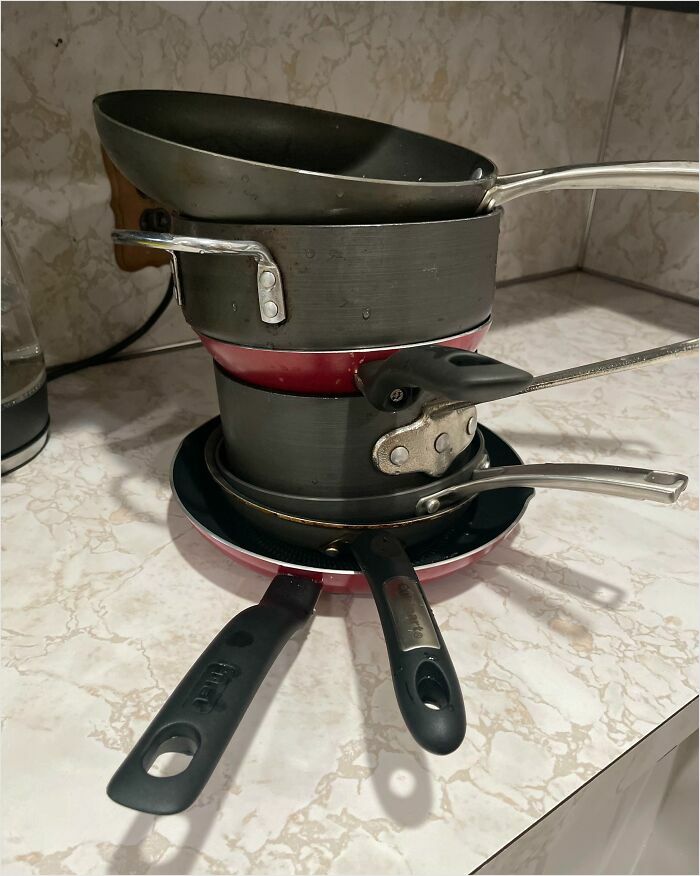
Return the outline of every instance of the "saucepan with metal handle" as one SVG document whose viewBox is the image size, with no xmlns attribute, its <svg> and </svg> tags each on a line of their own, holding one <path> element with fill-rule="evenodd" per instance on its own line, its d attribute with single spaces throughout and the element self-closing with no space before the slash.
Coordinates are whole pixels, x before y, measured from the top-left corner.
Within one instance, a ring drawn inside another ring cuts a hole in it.
<svg viewBox="0 0 700 876">
<path fill-rule="evenodd" d="M 564 167 L 500 176 L 491 160 L 464 147 L 386 124 L 309 108 L 240 97 L 179 91 L 131 90 L 101 94 L 93 102 L 95 121 L 102 144 L 116 166 L 140 190 L 177 212 L 202 219 L 243 222 L 370 222 L 407 221 L 471 216 L 528 193 L 567 188 L 635 188 L 698 191 L 698 164 L 693 162 L 638 162 Z"/>
<path fill-rule="evenodd" d="M 698 351 L 696 339 L 533 379 L 530 373 L 479 354 L 430 345 L 400 351 L 382 362 L 365 364 L 358 369 L 362 394 L 330 396 L 276 392 L 236 380 L 216 366 L 216 381 L 224 443 L 223 454 L 228 471 L 250 485 L 281 495 L 353 500 L 359 509 L 378 496 L 390 494 L 380 512 L 367 508 L 385 519 L 410 516 L 419 498 L 434 490 L 436 477 L 442 479 L 443 488 L 459 482 L 475 435 L 479 406 L 493 400 L 519 395 L 534 385 L 541 388 L 599 373 L 610 373 L 647 362 L 655 362 Z M 329 520 L 328 515 L 305 515 Z M 370 521 L 366 513 L 356 519 Z"/>
<path fill-rule="evenodd" d="M 383 224 L 226 224 L 171 216 L 171 233 L 121 229 L 112 233 L 115 244 L 160 249 L 170 253 L 177 297 L 187 321 L 200 335 L 211 353 L 229 372 L 252 383 L 288 391 L 355 392 L 353 377 L 359 363 L 388 356 L 395 347 L 441 340 L 472 350 L 487 328 L 493 304 L 501 209 L 484 216 L 445 221 Z"/>
</svg>

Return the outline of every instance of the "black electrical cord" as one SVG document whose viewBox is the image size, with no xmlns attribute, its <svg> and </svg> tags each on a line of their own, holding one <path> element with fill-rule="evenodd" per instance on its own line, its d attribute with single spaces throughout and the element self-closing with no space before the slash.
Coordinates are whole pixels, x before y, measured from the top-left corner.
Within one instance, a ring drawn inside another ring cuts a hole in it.
<svg viewBox="0 0 700 876">
<path fill-rule="evenodd" d="M 50 381 L 74 372 L 106 363 L 112 360 L 114 356 L 139 339 L 151 329 L 167 308 L 173 296 L 174 284 L 171 276 L 165 295 L 153 312 L 144 323 L 127 337 L 101 352 L 83 359 L 54 366 L 47 368 L 47 380 Z"/>
</svg>

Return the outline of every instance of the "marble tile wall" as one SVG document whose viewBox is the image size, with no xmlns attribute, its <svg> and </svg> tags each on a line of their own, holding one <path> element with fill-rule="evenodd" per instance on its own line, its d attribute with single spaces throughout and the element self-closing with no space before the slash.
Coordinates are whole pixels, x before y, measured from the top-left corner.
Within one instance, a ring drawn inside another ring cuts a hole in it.
<svg viewBox="0 0 700 876">
<path fill-rule="evenodd" d="M 698 16 L 634 7 L 622 72 L 617 93 L 605 160 L 659 158 L 698 159 Z M 584 266 L 698 300 L 698 200 L 696 196 L 682 193 L 598 192 Z"/>
<path fill-rule="evenodd" d="M 151 87 L 205 90 L 295 102 L 388 121 L 468 145 L 493 158 L 503 172 L 596 160 L 624 14 L 621 6 L 598 3 L 283 3 L 102 2 L 60 3 L 2 3 L 3 220 L 17 246 L 27 276 L 37 326 L 50 363 L 96 352 L 134 329 L 154 307 L 168 279 L 165 270 L 149 268 L 134 274 L 121 273 L 114 263 L 108 234 L 113 226 L 109 194 L 91 114 L 91 99 L 100 92 L 123 88 Z M 587 204 L 586 193 L 559 193 L 529 197 L 508 207 L 501 240 L 498 277 L 504 279 L 573 265 L 577 259 Z M 143 343 L 164 343 L 192 336 L 174 307 Z"/>
</svg>

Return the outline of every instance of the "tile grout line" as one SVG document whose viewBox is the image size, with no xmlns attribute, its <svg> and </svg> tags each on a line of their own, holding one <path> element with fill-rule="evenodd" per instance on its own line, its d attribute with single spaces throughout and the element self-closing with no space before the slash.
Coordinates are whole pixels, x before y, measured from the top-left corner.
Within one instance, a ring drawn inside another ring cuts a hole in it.
<svg viewBox="0 0 700 876">
<path fill-rule="evenodd" d="M 700 301 L 668 290 L 664 290 L 657 287 L 645 284 L 591 268 L 582 267 L 575 270 L 583 274 L 617 283 L 628 287 L 633 288 L 671 300 L 690 305 L 696 308 L 700 306 Z"/>
<path fill-rule="evenodd" d="M 615 103 L 621 77 L 627 45 L 632 15 L 632 10 L 631 6 L 626 6 L 622 25 L 616 66 L 612 80 L 605 122 L 602 130 L 597 159 L 597 163 L 603 162 L 607 150 Z M 577 261 L 577 268 L 583 269 L 588 246 L 596 200 L 597 191 L 593 190 L 590 195 L 586 218 Z"/>
</svg>

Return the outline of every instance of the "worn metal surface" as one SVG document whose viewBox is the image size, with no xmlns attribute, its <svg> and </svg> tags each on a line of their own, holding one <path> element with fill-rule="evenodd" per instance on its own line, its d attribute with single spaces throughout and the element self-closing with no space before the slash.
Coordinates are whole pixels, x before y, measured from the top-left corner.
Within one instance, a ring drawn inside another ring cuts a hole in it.
<svg viewBox="0 0 700 876">
<path fill-rule="evenodd" d="M 454 461 L 470 444 L 475 436 L 477 425 L 477 412 L 475 407 L 459 402 L 438 402 L 426 406 L 417 420 L 381 437 L 372 449 L 372 459 L 377 468 L 385 474 L 398 475 L 414 472 L 421 472 L 436 477 L 444 474 Z"/>
</svg>

